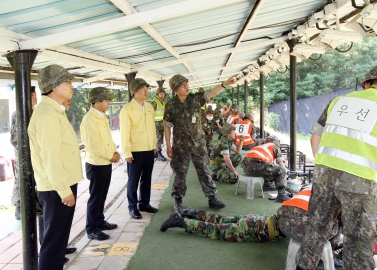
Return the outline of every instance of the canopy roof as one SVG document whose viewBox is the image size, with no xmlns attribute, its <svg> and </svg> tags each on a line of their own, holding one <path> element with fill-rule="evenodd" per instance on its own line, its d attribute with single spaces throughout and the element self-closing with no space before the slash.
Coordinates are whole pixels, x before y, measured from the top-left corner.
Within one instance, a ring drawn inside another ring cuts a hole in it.
<svg viewBox="0 0 377 270">
<path fill-rule="evenodd" d="M 237 73 L 238 84 L 258 80 L 261 70 L 266 74 L 289 64 L 289 49 L 284 41 L 290 44 L 303 43 L 305 51 L 293 50 L 300 59 L 305 59 L 312 53 L 306 46 L 312 46 L 314 53 L 321 49 L 325 51 L 337 46 L 339 38 L 320 37 L 325 28 L 343 29 L 343 25 L 359 14 L 366 5 L 362 0 L 341 0 L 335 1 L 309 0 L 147 0 L 6 0 L 0 2 L 0 54 L 4 55 L 8 51 L 23 49 L 36 49 L 41 50 L 33 66 L 34 72 L 50 64 L 59 64 L 66 68 L 84 83 L 96 82 L 126 84 L 125 74 L 137 71 L 137 76 L 145 79 L 153 86 L 157 86 L 156 80 L 165 80 L 164 87 L 169 88 L 168 79 L 179 72 L 189 79 L 191 87 L 195 87 L 216 84 Z M 363 37 L 375 34 L 372 28 L 365 27 L 360 30 L 360 23 L 356 22 L 352 24 L 357 32 L 351 32 Z M 0 72 L 11 72 L 10 64 L 5 57 L 0 56 Z M 362 18 L 366 20 L 369 15 L 372 20 L 374 15 L 368 14 Z"/>
</svg>

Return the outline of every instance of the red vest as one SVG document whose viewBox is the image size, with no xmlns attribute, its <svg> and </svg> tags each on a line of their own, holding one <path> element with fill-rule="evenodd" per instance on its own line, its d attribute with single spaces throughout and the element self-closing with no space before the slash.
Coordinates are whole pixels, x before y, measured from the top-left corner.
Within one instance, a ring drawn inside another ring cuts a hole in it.
<svg viewBox="0 0 377 270">
<path fill-rule="evenodd" d="M 311 185 L 306 187 L 303 190 L 295 194 L 292 199 L 285 201 L 282 204 L 282 206 L 292 206 L 300 208 L 306 211 L 308 211 L 309 203 L 309 198 L 310 200 L 312 186 Z"/>
<path fill-rule="evenodd" d="M 244 134 L 244 139 L 243 146 L 245 146 L 250 145 L 254 143 L 254 141 L 251 136 L 252 129 L 253 123 L 249 121 L 245 120 L 242 121 L 237 124 L 242 125 L 247 125 L 249 126 L 248 130 L 248 134 Z M 236 136 L 236 145 L 238 146 L 240 144 L 240 140 L 241 134 L 237 135 Z"/>
<path fill-rule="evenodd" d="M 273 148 L 277 146 L 273 143 L 270 143 L 270 142 L 253 148 L 249 151 L 245 157 L 247 157 L 259 159 L 265 162 L 267 161 L 271 163 L 276 159 L 276 157 L 273 151 Z"/>
</svg>

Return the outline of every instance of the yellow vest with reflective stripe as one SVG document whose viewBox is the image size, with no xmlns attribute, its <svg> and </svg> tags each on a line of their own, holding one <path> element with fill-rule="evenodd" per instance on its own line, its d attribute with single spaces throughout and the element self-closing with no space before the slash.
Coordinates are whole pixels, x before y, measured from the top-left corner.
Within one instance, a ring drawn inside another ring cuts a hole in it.
<svg viewBox="0 0 377 270">
<path fill-rule="evenodd" d="M 163 121 L 164 109 L 164 103 L 159 100 L 158 98 L 154 98 L 154 100 L 156 103 L 156 108 L 155 112 L 154 121 L 157 122 Z"/>
<path fill-rule="evenodd" d="M 363 115 L 354 113 L 346 114 L 348 122 L 357 123 L 353 118 L 357 117 L 357 121 L 366 121 L 367 116 L 366 112 L 370 113 L 371 126 L 366 132 L 359 129 L 355 129 L 335 124 L 326 123 L 322 136 L 319 147 L 316 154 L 314 163 L 326 166 L 335 169 L 340 170 L 365 179 L 377 181 L 377 121 L 376 117 L 377 113 L 372 113 L 377 110 L 377 95 L 377 89 L 370 88 L 363 91 L 349 93 L 344 97 L 353 98 L 352 103 L 353 110 L 364 112 Z M 332 110 L 337 102 L 344 102 L 338 97 L 331 102 L 328 111 L 328 120 L 332 114 L 340 114 L 341 111 Z M 361 108 L 362 99 L 372 101 L 374 105 L 367 108 Z M 342 105 L 344 103 L 339 103 L 338 106 Z"/>
</svg>

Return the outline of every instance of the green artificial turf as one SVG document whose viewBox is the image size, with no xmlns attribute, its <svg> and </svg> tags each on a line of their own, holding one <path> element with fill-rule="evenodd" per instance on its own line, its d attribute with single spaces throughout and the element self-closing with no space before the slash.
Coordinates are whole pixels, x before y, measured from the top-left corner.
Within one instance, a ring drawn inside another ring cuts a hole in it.
<svg viewBox="0 0 377 270">
<path fill-rule="evenodd" d="M 281 270 L 285 268 L 285 258 L 290 238 L 281 239 L 265 243 L 254 242 L 250 243 L 231 243 L 192 235 L 185 232 L 180 228 L 172 228 L 163 233 L 159 229 L 161 225 L 173 211 L 173 199 L 170 194 L 173 175 L 169 186 L 163 196 L 160 204 L 158 213 L 154 215 L 141 240 L 136 253 L 132 258 L 127 269 L 143 270 L 152 269 L 171 269 L 175 270 L 186 269 L 218 269 Z M 267 195 L 262 199 L 259 185 L 255 185 L 255 200 L 246 200 L 246 184 L 241 181 L 238 194 L 235 196 L 236 185 L 225 184 L 216 182 L 218 189 L 217 198 L 227 203 L 227 207 L 218 211 L 222 215 L 245 215 L 250 213 L 274 215 L 281 204 L 267 199 Z M 187 177 L 187 193 L 183 200 L 183 208 L 192 207 L 198 210 L 211 211 L 202 191 L 194 168 L 191 163 Z"/>
</svg>

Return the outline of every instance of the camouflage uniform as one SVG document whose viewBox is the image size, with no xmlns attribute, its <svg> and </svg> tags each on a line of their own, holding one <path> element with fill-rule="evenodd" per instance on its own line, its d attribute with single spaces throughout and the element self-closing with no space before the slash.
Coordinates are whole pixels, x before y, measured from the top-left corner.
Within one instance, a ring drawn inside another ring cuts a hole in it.
<svg viewBox="0 0 377 270">
<path fill-rule="evenodd" d="M 203 130 L 205 134 L 206 145 L 207 147 L 207 151 L 209 151 L 209 147 L 213 137 L 213 131 L 215 126 L 217 126 L 214 120 L 215 119 L 209 120 L 206 117 L 207 114 L 213 114 L 213 113 L 212 109 L 207 109 L 205 113 L 205 117 L 202 120 L 202 124 Z"/>
<path fill-rule="evenodd" d="M 222 216 L 218 214 L 203 211 L 199 211 L 194 219 L 183 218 L 186 225 L 185 231 L 194 235 L 208 237 L 217 240 L 221 240 L 231 242 L 265 242 L 279 238 L 279 225 L 278 221 L 279 219 L 276 214 L 271 216 L 263 215 L 251 214 L 244 216 Z"/>
<path fill-rule="evenodd" d="M 306 229 L 304 238 L 296 257 L 296 263 L 299 269 L 315 269 L 321 255 L 326 240 L 323 236 L 328 234 L 337 215 L 341 211 L 342 215 L 343 231 L 344 236 L 343 245 L 344 249 L 342 254 L 343 262 L 343 269 L 356 269 L 371 270 L 375 268 L 375 263 L 373 257 L 373 252 L 377 236 L 377 185 L 376 181 L 366 179 L 347 172 L 338 170 L 324 165 L 317 164 L 313 173 L 313 189 L 308 211 L 309 219 L 309 225 Z M 313 133 L 321 137 L 325 125 L 327 121 L 327 115 L 328 105 L 312 128 Z M 374 67 L 367 75 L 362 85 L 369 80 L 377 80 L 377 67 Z"/>
<path fill-rule="evenodd" d="M 172 97 L 166 105 L 164 115 L 164 126 L 169 127 L 173 127 L 173 138 L 171 166 L 175 175 L 172 191 L 171 195 L 175 198 L 180 198 L 184 197 L 187 189 L 186 182 L 186 177 L 190 161 L 194 164 L 203 191 L 206 197 L 211 196 L 217 193 L 217 188 L 210 175 L 208 154 L 206 147 L 205 135 L 202 128 L 201 117 L 201 108 L 205 103 L 209 101 L 209 91 L 204 92 L 190 93 L 183 104 L 178 97 Z"/>
<path fill-rule="evenodd" d="M 17 140 L 18 142 L 17 133 L 17 119 L 16 110 L 12 115 L 11 122 L 10 139 L 10 143 L 13 145 L 14 149 L 15 157 L 16 161 L 14 171 L 15 171 L 14 182 L 13 191 L 11 199 L 11 204 L 15 206 L 16 206 L 16 217 L 17 215 L 17 211 L 20 207 L 20 198 L 21 200 L 20 191 L 20 181 L 18 175 L 18 149 Z"/>
<path fill-rule="evenodd" d="M 221 126 L 223 122 L 223 115 L 220 109 L 221 109 L 221 105 L 218 104 L 215 110 L 214 111 L 214 119 L 213 119 L 215 123 L 214 128 L 214 132 L 216 132 L 220 134 L 221 134 L 221 132 L 219 128 L 216 123 L 219 123 Z"/>
<path fill-rule="evenodd" d="M 245 157 L 243 161 L 243 168 L 245 173 L 252 176 L 260 177 L 264 177 L 264 184 L 266 185 L 273 181 L 275 182 L 275 186 L 277 189 L 284 188 L 284 181 L 286 174 L 286 170 L 277 164 L 268 162 L 262 162 L 261 160 L 247 157 Z M 277 146 L 273 148 L 276 159 L 282 158 L 282 154 L 280 148 Z"/>
<path fill-rule="evenodd" d="M 242 159 L 241 155 L 236 153 L 231 154 L 231 150 L 236 148 L 234 141 L 230 139 L 226 136 L 224 136 L 210 149 L 210 168 L 212 172 L 216 174 L 218 181 L 224 183 L 233 184 L 237 183 L 238 180 L 236 176 L 229 168 L 226 164 L 224 160 L 223 153 L 228 153 L 234 168 L 238 166 Z"/>
</svg>

